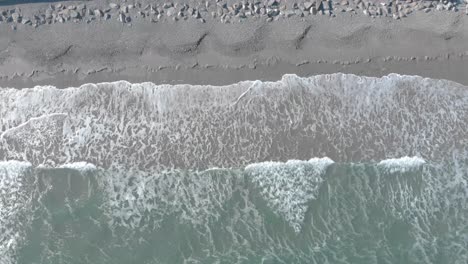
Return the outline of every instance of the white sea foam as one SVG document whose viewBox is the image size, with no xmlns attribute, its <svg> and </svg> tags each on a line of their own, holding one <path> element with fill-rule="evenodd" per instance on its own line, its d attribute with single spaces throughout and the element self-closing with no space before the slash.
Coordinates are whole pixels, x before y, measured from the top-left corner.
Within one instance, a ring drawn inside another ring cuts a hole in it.
<svg viewBox="0 0 468 264">
<path fill-rule="evenodd" d="M 121 82 L 89 84 L 77 88 L 57 89 L 48 85 L 31 89 L 0 89 L 0 133 L 5 132 L 8 140 L 2 147 L 8 150 L 5 155 L 9 159 L 24 159 L 36 164 L 62 164 L 69 160 L 88 160 L 99 161 L 98 167 L 114 162 L 159 170 L 171 168 L 176 164 L 185 168 L 204 167 L 214 164 L 224 167 L 236 167 L 269 157 L 273 160 L 293 158 L 302 147 L 310 148 L 310 154 L 331 155 L 337 160 L 364 160 L 403 156 L 409 153 L 417 153 L 431 160 L 439 160 L 450 157 L 453 149 L 468 145 L 465 127 L 468 122 L 468 90 L 465 86 L 444 80 L 434 80 L 411 76 L 391 75 L 380 78 L 364 77 L 348 74 L 332 74 L 302 78 L 295 75 L 285 75 L 280 82 L 248 81 L 226 86 L 157 85 L 152 83 L 135 83 Z M 25 125 L 40 127 L 39 131 L 27 129 Z M 200 151 L 200 145 L 205 145 L 207 151 Z M 54 116 L 55 113 L 66 113 L 66 116 Z"/>
<path fill-rule="evenodd" d="M 426 161 L 425 160 L 421 158 L 416 156 L 412 157 L 404 156 L 406 157 L 387 159 L 383 160 L 378 163 L 379 166 L 381 166 L 385 168 L 391 172 L 404 172 L 412 169 L 417 168 L 426 163 Z"/>
<path fill-rule="evenodd" d="M 32 167 L 30 163 L 18 161 L 2 161 L 0 164 L 0 264 L 10 264 L 15 263 L 14 258 L 15 253 L 23 237 L 19 222 L 23 219 L 21 215 L 27 206 L 28 200 L 27 190 L 24 189 L 24 176 Z"/>
<path fill-rule="evenodd" d="M 130 170 L 119 168 L 112 168 L 99 175 L 100 186 L 105 192 L 107 199 L 105 206 L 112 219 L 111 226 L 122 226 L 137 230 L 141 227 L 142 219 L 150 213 L 151 219 L 144 222 L 154 228 L 158 228 L 161 220 L 170 215 L 176 215 L 181 222 L 196 225 L 204 225 L 211 220 L 217 220 L 220 216 L 221 208 L 234 192 L 234 182 L 236 178 L 223 174 L 224 169 L 211 169 L 204 171 L 191 171 L 175 170 L 158 172 L 152 171 Z"/>
<path fill-rule="evenodd" d="M 307 209 L 307 203 L 316 198 L 317 193 L 326 171 L 327 167 L 334 163 L 330 158 L 326 157 L 324 158 L 313 158 L 308 161 L 290 160 L 284 163 L 280 162 L 265 162 L 248 165 L 245 170 L 260 190 L 260 194 L 264 198 L 275 213 L 282 217 L 293 227 L 296 232 L 300 231 Z"/>
<path fill-rule="evenodd" d="M 76 162 L 72 163 L 67 163 L 59 166 L 59 168 L 63 168 L 75 170 L 82 172 L 92 172 L 97 170 L 97 168 L 94 164 L 85 162 Z"/>
</svg>

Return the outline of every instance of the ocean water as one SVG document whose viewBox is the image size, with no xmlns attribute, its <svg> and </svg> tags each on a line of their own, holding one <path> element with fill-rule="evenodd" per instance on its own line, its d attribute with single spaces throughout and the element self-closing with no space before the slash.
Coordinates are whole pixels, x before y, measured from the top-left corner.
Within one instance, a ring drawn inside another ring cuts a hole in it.
<svg viewBox="0 0 468 264">
<path fill-rule="evenodd" d="M 328 263 L 468 263 L 468 88 L 449 81 L 397 75 L 375 78 L 339 74 L 302 78 L 287 74 L 278 82 L 243 82 L 223 87 L 178 85 L 131 84 L 127 82 L 89 84 L 76 88 L 58 89 L 48 86 L 21 90 L 0 88 L 0 219 L 0 263 Z"/>
</svg>

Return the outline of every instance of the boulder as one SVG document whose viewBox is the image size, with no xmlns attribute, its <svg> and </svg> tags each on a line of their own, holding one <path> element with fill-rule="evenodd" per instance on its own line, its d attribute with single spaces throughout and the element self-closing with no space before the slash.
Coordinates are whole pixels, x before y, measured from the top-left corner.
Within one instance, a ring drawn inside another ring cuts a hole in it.
<svg viewBox="0 0 468 264">
<path fill-rule="evenodd" d="M 305 2 L 304 5 L 304 9 L 305 11 L 309 11 L 313 4 L 312 2 Z"/>
<path fill-rule="evenodd" d="M 86 5 L 84 4 L 80 4 L 77 6 L 77 10 L 81 11 L 82 10 L 86 9 Z"/>
<path fill-rule="evenodd" d="M 269 0 L 267 4 L 267 6 L 271 6 L 269 7 L 274 6 L 278 6 L 279 4 L 280 3 L 276 0 Z"/>
<path fill-rule="evenodd" d="M 120 6 L 118 4 L 114 3 L 110 3 L 109 6 L 110 8 L 114 9 L 118 9 Z"/>
<path fill-rule="evenodd" d="M 19 14 L 18 13 L 14 13 L 11 15 L 11 19 L 12 18 L 14 22 L 20 22 L 21 18 Z"/>
<path fill-rule="evenodd" d="M 101 9 L 97 9 L 95 10 L 94 11 L 94 15 L 98 17 L 103 17 L 104 15 L 103 11 L 99 10 Z"/>
<path fill-rule="evenodd" d="M 73 10 L 70 10 L 69 14 L 71 18 L 79 18 L 80 16 L 80 15 L 77 11 Z"/>
<path fill-rule="evenodd" d="M 317 8 L 314 6 L 313 6 L 310 11 L 310 12 L 312 15 L 316 15 L 317 13 Z"/>
<path fill-rule="evenodd" d="M 126 21 L 126 18 L 124 14 L 122 13 L 120 13 L 118 17 L 118 20 L 123 23 L 127 22 Z"/>
<path fill-rule="evenodd" d="M 176 14 L 176 9 L 173 7 L 169 7 L 171 8 L 168 8 L 166 12 L 167 16 L 172 16 Z"/>
<path fill-rule="evenodd" d="M 163 8 L 168 9 L 172 7 L 173 7 L 173 3 L 169 2 L 165 2 L 163 5 Z"/>
</svg>

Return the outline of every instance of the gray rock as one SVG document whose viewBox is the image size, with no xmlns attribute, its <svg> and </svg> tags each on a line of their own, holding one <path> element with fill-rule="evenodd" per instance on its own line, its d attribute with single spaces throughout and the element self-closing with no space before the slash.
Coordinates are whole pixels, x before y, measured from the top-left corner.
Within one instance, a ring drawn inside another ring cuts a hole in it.
<svg viewBox="0 0 468 264">
<path fill-rule="evenodd" d="M 193 14 L 195 10 L 192 8 L 190 6 L 187 10 L 187 13 L 188 15 L 192 15 Z"/>
<path fill-rule="evenodd" d="M 171 8 L 168 8 L 166 12 L 167 16 L 172 16 L 176 14 L 176 9 L 173 7 L 169 7 Z"/>
<path fill-rule="evenodd" d="M 67 9 L 72 10 L 76 10 L 76 6 L 75 5 L 71 5 L 67 7 Z"/>
<path fill-rule="evenodd" d="M 171 2 L 166 2 L 163 4 L 163 8 L 168 9 L 172 7 L 173 7 L 173 3 Z"/>
<path fill-rule="evenodd" d="M 311 2 L 305 2 L 304 5 L 304 9 L 305 11 L 309 11 L 310 9 L 313 5 L 313 3 Z"/>
<path fill-rule="evenodd" d="M 110 3 L 109 6 L 110 8 L 114 9 L 118 9 L 120 6 L 118 4 L 114 3 Z"/>
<path fill-rule="evenodd" d="M 121 6 L 120 10 L 124 13 L 128 13 L 129 9 L 128 10 L 128 6 Z"/>
<path fill-rule="evenodd" d="M 94 9 L 94 15 L 98 17 L 103 17 L 104 15 L 104 14 L 100 9 L 96 9 L 95 11 Z"/>
<path fill-rule="evenodd" d="M 314 6 L 313 6 L 310 11 L 310 12 L 312 15 L 316 15 L 317 13 L 317 8 Z"/>
<path fill-rule="evenodd" d="M 80 15 L 77 11 L 73 10 L 69 10 L 71 11 L 69 13 L 71 18 L 79 18 L 80 16 Z"/>
<path fill-rule="evenodd" d="M 285 15 L 284 16 L 288 18 L 293 16 L 294 14 L 295 16 L 295 12 L 292 10 L 288 10 L 284 12 L 281 13 Z"/>
<path fill-rule="evenodd" d="M 128 15 L 125 19 L 126 23 L 130 23 L 131 21 L 131 17 L 129 16 Z"/>
<path fill-rule="evenodd" d="M 111 15 L 107 13 L 104 15 L 104 19 L 107 20 L 109 20 L 111 17 Z"/>
<path fill-rule="evenodd" d="M 118 17 L 118 20 L 123 23 L 127 22 L 126 21 L 126 18 L 124 14 L 122 13 L 120 13 Z"/>
<path fill-rule="evenodd" d="M 267 4 L 269 6 L 278 6 L 279 4 L 280 3 L 276 0 L 269 0 Z"/>
<path fill-rule="evenodd" d="M 274 17 L 278 15 L 279 15 L 279 11 L 275 9 L 270 9 L 267 14 L 269 17 Z"/>
<path fill-rule="evenodd" d="M 19 22 L 20 18 L 20 15 L 18 13 L 14 13 L 11 15 L 11 19 L 12 18 L 14 22 Z"/>
</svg>

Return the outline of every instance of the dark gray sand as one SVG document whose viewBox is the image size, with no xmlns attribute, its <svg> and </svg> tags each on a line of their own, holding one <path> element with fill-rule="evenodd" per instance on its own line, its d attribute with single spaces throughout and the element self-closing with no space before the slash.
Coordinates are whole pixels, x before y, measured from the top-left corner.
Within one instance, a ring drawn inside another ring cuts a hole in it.
<svg viewBox="0 0 468 264">
<path fill-rule="evenodd" d="M 166 8 L 163 16 L 143 17 L 139 10 L 144 10 L 145 2 L 130 10 L 112 9 L 107 1 L 77 2 L 61 2 L 65 5 L 86 4 L 89 10 L 99 7 L 103 14 L 113 14 L 108 19 L 97 18 L 97 12 L 90 16 L 84 8 L 82 18 L 58 23 L 62 16 L 56 16 L 56 21 L 37 25 L 27 21 L 25 17 L 51 9 L 48 4 L 33 4 L 1 7 L 0 9 L 20 11 L 24 15 L 23 22 L 0 23 L 0 86 L 21 88 L 39 85 L 54 85 L 58 87 L 78 86 L 82 84 L 124 80 L 132 82 L 177 83 L 222 85 L 244 80 L 278 80 L 285 73 L 295 73 L 301 76 L 340 72 L 369 76 L 380 76 L 395 73 L 451 80 L 468 85 L 468 17 L 465 13 L 465 3 L 457 9 L 437 11 L 433 7 L 438 2 L 414 1 L 432 5 L 401 18 L 388 14 L 375 17 L 367 16 L 365 11 L 340 12 L 338 4 L 331 14 L 314 15 L 310 13 L 297 15 L 291 15 L 285 11 L 271 19 L 268 15 L 254 15 L 244 19 L 234 16 L 228 21 L 213 16 L 209 9 L 217 6 L 216 1 L 210 1 L 211 6 L 200 13 L 201 18 L 175 19 Z M 163 1 L 153 1 L 155 7 L 163 9 Z M 119 13 L 132 18 L 122 22 Z M 198 10 L 204 10 L 199 6 L 206 2 L 198 2 Z M 398 1 L 400 6 L 404 6 L 405 1 Z"/>
</svg>

